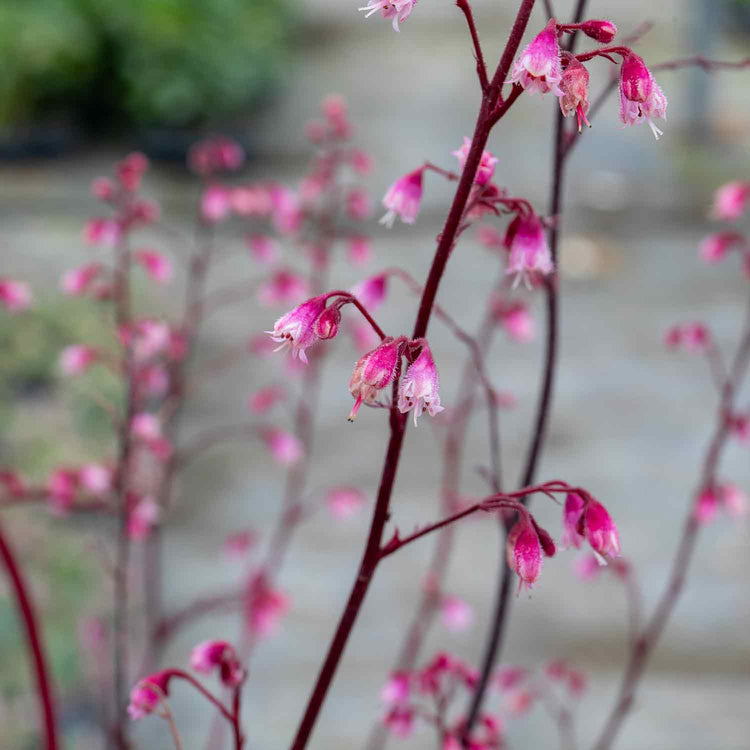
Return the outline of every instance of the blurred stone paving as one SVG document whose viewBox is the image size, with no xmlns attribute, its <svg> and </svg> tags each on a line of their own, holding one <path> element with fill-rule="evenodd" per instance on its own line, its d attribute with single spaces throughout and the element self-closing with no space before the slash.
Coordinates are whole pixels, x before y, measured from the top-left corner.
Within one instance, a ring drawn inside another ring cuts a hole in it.
<svg viewBox="0 0 750 750">
<path fill-rule="evenodd" d="M 712 325 L 723 348 L 736 340 L 748 287 L 728 266 L 704 267 L 697 258 L 698 242 L 712 227 L 706 216 L 712 190 L 723 181 L 749 172 L 747 79 L 731 73 L 715 78 L 711 91 L 712 145 L 690 143 L 690 73 L 669 73 L 658 78 L 671 102 L 665 137 L 656 144 L 646 127 L 620 130 L 615 100 L 610 101 L 570 162 L 563 248 L 561 359 L 550 430 L 539 478 L 565 478 L 591 488 L 618 520 L 624 553 L 636 563 L 649 605 L 662 589 L 713 420 L 714 396 L 704 363 L 663 350 L 662 334 L 673 321 L 701 319 Z M 303 125 L 329 90 L 346 95 L 359 142 L 373 153 L 378 166 L 369 184 L 378 197 L 395 177 L 428 158 L 450 168 L 462 135 L 470 134 L 477 100 L 472 59 L 463 27 L 452 6 L 423 0 L 397 36 L 381 18 L 365 21 L 339 0 L 314 0 L 303 5 L 310 32 L 298 51 L 300 64 L 271 109 L 253 123 L 256 156 L 247 177 L 281 176 L 292 182 L 304 169 Z M 750 528 L 720 520 L 704 531 L 686 588 L 617 746 L 618 750 L 748 750 L 750 746 L 750 592 L 747 582 Z M 344 526 L 317 516 L 299 535 L 279 581 L 294 603 L 280 632 L 258 651 L 244 699 L 249 748 L 283 748 L 289 741 L 350 586 L 368 524 L 365 512 Z M 506 662 L 530 667 L 561 656 L 590 675 L 590 686 L 577 715 L 582 749 L 594 740 L 614 695 L 628 637 L 622 589 L 609 579 L 583 585 L 572 575 L 569 551 L 548 562 L 537 588 L 515 599 L 505 650 Z M 168 605 L 175 606 L 240 579 L 242 570 L 219 553 L 226 533 L 250 525 L 263 530 L 275 521 L 283 479 L 256 444 L 234 444 L 208 453 L 188 469 L 167 537 Z M 83 220 L 97 209 L 87 193 L 91 178 L 105 172 L 121 152 L 108 149 L 41 163 L 0 165 L 0 240 L 5 273 L 29 278 L 38 290 L 54 290 L 60 272 L 91 257 L 79 239 Z M 380 568 L 310 746 L 330 750 L 359 747 L 380 709 L 378 693 L 412 608 L 432 544 L 428 539 L 403 551 Z M 386 439 L 383 414 L 364 412 L 353 426 L 346 422 L 353 351 L 344 340 L 335 341 L 326 367 L 311 488 L 332 482 L 361 485 L 374 495 Z M 480 520 L 463 524 L 447 587 L 469 600 L 477 617 L 470 633 L 450 634 L 437 625 L 423 654 L 446 648 L 476 663 L 482 651 L 498 559 L 496 526 Z M 551 101 L 523 98 L 491 139 L 490 147 L 500 160 L 496 179 L 544 210 L 548 184 Z M 518 395 L 518 408 L 503 415 L 503 457 L 508 483 L 516 482 L 533 412 L 542 342 L 517 346 L 500 339 L 489 360 L 495 384 Z M 438 433 L 425 423 L 409 431 L 394 498 L 394 518 L 402 530 L 436 516 Z M 452 189 L 429 176 L 423 212 L 414 227 L 397 226 L 390 233 L 371 222 L 377 260 L 364 273 L 396 264 L 423 278 Z M 235 419 L 249 391 L 280 376 L 279 364 L 260 368 L 249 360 L 204 387 L 185 418 L 184 435 Z M 596 16 L 615 18 L 627 34 L 647 14 L 657 25 L 644 44 L 646 59 L 664 60 L 685 49 L 693 3 L 670 1 L 655 8 L 645 3 L 596 3 Z M 469 237 L 454 252 L 438 298 L 470 330 L 481 312 L 465 302 L 485 294 L 497 272 L 496 262 Z M 268 326 L 278 314 L 248 302 L 210 318 L 201 335 L 206 360 Z M 146 184 L 173 223 L 193 206 L 196 187 L 177 171 L 157 165 Z M 452 403 L 465 352 L 435 320 L 428 335 L 440 369 L 442 403 Z M 215 635 L 237 640 L 237 617 L 218 617 L 191 625 L 171 646 L 164 663 L 184 664 L 192 644 Z M 209 711 L 193 695 L 180 690 L 173 705 L 186 748 L 202 747 Z M 555 730 L 539 708 L 509 725 L 509 747 L 556 746 Z M 479 2 L 478 21 L 486 50 L 500 50 L 508 27 L 508 4 Z M 486 460 L 485 424 L 479 416 L 467 438 L 464 491 L 479 495 L 486 489 L 472 467 Z M 394 284 L 382 321 L 389 330 L 411 326 L 417 303 Z M 728 449 L 722 473 L 750 490 L 747 449 Z M 166 736 L 161 722 L 143 721 L 135 727 L 136 748 L 162 747 Z M 247 259 L 237 257 L 216 268 L 215 286 L 252 275 Z M 333 269 L 334 286 L 347 287 L 364 275 L 341 261 Z M 536 503 L 542 523 L 557 529 L 559 509 Z M 435 738 L 425 731 L 398 747 L 432 748 Z M 736 44 L 720 41 L 716 56 L 740 56 Z M 166 295 L 147 302 L 154 308 L 170 301 Z M 541 331 L 541 300 L 533 300 Z"/>
</svg>

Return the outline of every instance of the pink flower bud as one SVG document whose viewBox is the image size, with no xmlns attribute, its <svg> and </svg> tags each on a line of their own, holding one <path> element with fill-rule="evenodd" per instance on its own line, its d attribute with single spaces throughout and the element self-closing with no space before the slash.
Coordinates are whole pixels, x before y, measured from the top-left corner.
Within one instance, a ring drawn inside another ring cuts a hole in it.
<svg viewBox="0 0 750 750">
<path fill-rule="evenodd" d="M 46 484 L 46 488 L 48 496 L 48 502 L 52 511 L 56 515 L 65 515 L 69 510 L 73 503 L 78 489 L 79 481 L 78 472 L 74 470 L 64 469 L 57 469 L 48 478 Z"/>
<path fill-rule="evenodd" d="M 260 186 L 241 186 L 230 189 L 230 202 L 232 210 L 239 216 L 248 217 L 266 217 L 271 214 L 273 205 L 270 191 L 266 187 Z"/>
<path fill-rule="evenodd" d="M 132 502 L 132 506 L 128 515 L 127 532 L 131 540 L 136 541 L 141 541 L 147 538 L 152 529 L 157 523 L 159 519 L 160 513 L 159 507 L 152 496 L 144 496 L 143 498 L 133 497 Z"/>
<path fill-rule="evenodd" d="M 267 306 L 271 306 L 279 304 L 288 304 L 296 302 L 302 298 L 308 293 L 308 285 L 304 278 L 288 269 L 282 268 L 276 272 L 266 281 L 261 285 L 258 291 L 258 298 L 261 303 Z"/>
<path fill-rule="evenodd" d="M 168 694 L 168 684 L 172 674 L 172 670 L 165 670 L 149 676 L 139 681 L 130 693 L 130 702 L 127 709 L 128 713 L 133 720 L 139 719 L 153 712 Z"/>
<path fill-rule="evenodd" d="M 156 440 L 162 437 L 162 427 L 161 422 L 158 417 L 154 414 L 143 412 L 133 416 L 131 423 L 131 434 L 134 438 L 142 440 L 146 442 Z"/>
<path fill-rule="evenodd" d="M 98 357 L 98 351 L 90 347 L 82 345 L 72 345 L 64 349 L 61 354 L 59 364 L 61 372 L 67 376 L 74 376 L 82 374 L 91 367 Z"/>
<path fill-rule="evenodd" d="M 554 267 L 544 228 L 536 214 L 524 215 L 519 214 L 509 225 L 503 241 L 504 246 L 510 250 L 507 270 L 507 274 L 516 273 L 516 285 L 522 278 L 528 285 L 529 275 L 536 272 L 547 275 L 553 272 Z"/>
<path fill-rule="evenodd" d="M 527 679 L 529 673 L 526 669 L 516 666 L 507 666 L 499 669 L 492 679 L 499 690 L 503 692 L 513 689 Z"/>
<path fill-rule="evenodd" d="M 227 641 L 215 641 L 206 641 L 195 646 L 190 654 L 190 664 L 192 669 L 207 674 L 218 671 L 223 685 L 232 688 L 237 686 L 245 680 L 245 671 L 241 665 L 234 649 Z"/>
<path fill-rule="evenodd" d="M 700 493 L 695 503 L 694 510 L 694 518 L 701 524 L 706 524 L 713 520 L 718 509 L 719 499 L 717 493 L 714 489 L 710 488 Z"/>
<path fill-rule="evenodd" d="M 346 196 L 346 200 L 347 212 L 350 218 L 355 221 L 365 221 L 370 215 L 372 211 L 372 202 L 367 192 L 359 187 L 348 192 Z"/>
<path fill-rule="evenodd" d="M 720 232 L 708 236 L 701 242 L 700 249 L 700 255 L 702 259 L 708 263 L 717 263 L 724 259 L 733 246 L 743 247 L 744 243 L 744 238 L 741 234 L 734 232 Z"/>
<path fill-rule="evenodd" d="M 293 357 L 298 357 L 302 362 L 307 363 L 307 358 L 305 350 L 314 344 L 318 339 L 315 329 L 315 322 L 326 307 L 326 295 L 320 295 L 306 301 L 281 317 L 275 322 L 273 331 L 267 331 L 273 341 L 279 344 L 277 351 L 291 346 Z"/>
<path fill-rule="evenodd" d="M 106 177 L 99 177 L 92 180 L 91 191 L 92 195 L 96 198 L 103 201 L 109 201 L 113 199 L 116 191 L 116 187 L 112 180 Z"/>
<path fill-rule="evenodd" d="M 399 31 L 399 22 L 405 21 L 409 16 L 413 8 L 416 4 L 417 0 L 368 0 L 367 6 L 357 9 L 361 11 L 367 11 L 364 18 L 366 18 L 379 11 L 382 18 L 392 18 L 393 29 L 397 32 Z"/>
<path fill-rule="evenodd" d="M 352 167 L 356 173 L 362 176 L 366 176 L 371 173 L 373 166 L 373 158 L 368 154 L 360 150 L 356 149 L 349 153 L 349 160 Z"/>
<path fill-rule="evenodd" d="M 589 37 L 602 44 L 608 44 L 613 41 L 617 33 L 617 28 L 615 24 L 608 20 L 588 20 L 581 24 L 581 31 Z"/>
<path fill-rule="evenodd" d="M 419 211 L 423 190 L 422 186 L 424 169 L 421 167 L 399 178 L 389 189 L 383 199 L 383 205 L 387 210 L 385 215 L 381 218 L 380 223 L 392 228 L 397 214 L 403 223 L 413 224 Z"/>
<path fill-rule="evenodd" d="M 26 283 L 5 278 L 0 278 L 0 302 L 9 312 L 13 313 L 22 311 L 30 307 L 32 300 L 31 288 Z"/>
<path fill-rule="evenodd" d="M 355 399 L 355 403 L 348 417 L 349 421 L 353 422 L 362 403 L 370 404 L 374 403 L 378 391 L 384 388 L 392 381 L 400 359 L 403 342 L 403 338 L 395 339 L 387 336 L 379 346 L 364 355 L 356 364 L 350 379 L 349 388 L 350 392 Z"/>
<path fill-rule="evenodd" d="M 666 119 L 667 100 L 641 57 L 631 52 L 623 61 L 621 68 L 619 88 L 620 96 L 620 118 L 624 125 L 634 125 L 646 120 L 657 140 L 664 133 L 652 122 L 654 117 Z"/>
<path fill-rule="evenodd" d="M 438 388 L 438 373 L 429 346 L 425 340 L 418 357 L 408 368 L 399 385 L 398 409 L 402 413 L 407 413 L 413 409 L 415 427 L 424 409 L 426 409 L 432 417 L 444 410 L 440 403 Z"/>
<path fill-rule="evenodd" d="M 525 343 L 533 340 L 535 333 L 535 327 L 533 318 L 526 304 L 521 301 L 509 304 L 503 300 L 497 300 L 494 306 L 494 312 L 496 316 L 500 321 L 505 331 L 511 339 L 520 343 Z"/>
<path fill-rule="evenodd" d="M 264 235 L 254 235 L 248 237 L 247 241 L 251 254 L 256 261 L 270 265 L 277 262 L 280 254 L 278 243 L 271 237 Z"/>
<path fill-rule="evenodd" d="M 0 471 L 0 488 L 4 488 L 5 492 L 11 497 L 17 498 L 25 496 L 26 491 L 26 484 L 22 477 L 10 470 L 5 469 Z"/>
<path fill-rule="evenodd" d="M 414 724 L 414 710 L 412 706 L 394 705 L 388 711 L 384 719 L 385 726 L 396 736 L 400 738 L 407 738 L 412 732 Z"/>
<path fill-rule="evenodd" d="M 290 603 L 287 597 L 279 591 L 270 587 L 262 573 L 253 578 L 249 585 L 245 607 L 246 621 L 250 632 L 258 636 L 270 635 L 277 630 L 281 617 L 289 610 Z"/>
<path fill-rule="evenodd" d="M 275 460 L 280 464 L 284 466 L 288 466 L 294 464 L 303 456 L 304 452 L 303 448 L 299 440 L 292 434 L 277 428 L 268 428 L 262 432 L 261 436 L 265 443 L 267 448 Z"/>
<path fill-rule="evenodd" d="M 371 259 L 372 255 L 372 246 L 369 238 L 364 236 L 352 236 L 349 240 L 347 250 L 347 256 L 350 262 L 354 265 L 363 265 Z"/>
<path fill-rule="evenodd" d="M 92 218 L 86 224 L 84 228 L 84 241 L 90 245 L 99 245 L 107 247 L 113 247 L 118 243 L 122 236 L 122 228 L 119 222 L 113 219 L 101 218 Z"/>
<path fill-rule="evenodd" d="M 131 220 L 147 224 L 155 222 L 160 218 L 160 205 L 154 201 L 148 200 L 138 200 L 133 204 L 130 216 Z"/>
<path fill-rule="evenodd" d="M 512 716 L 517 717 L 523 716 L 533 707 L 536 696 L 530 689 L 521 689 L 512 693 L 509 697 L 506 703 L 506 709 Z"/>
<path fill-rule="evenodd" d="M 160 283 L 166 283 L 170 281 L 172 277 L 172 264 L 165 256 L 155 250 L 147 249 L 144 249 L 134 252 L 134 257 L 137 262 L 142 265 L 149 275 L 156 281 Z"/>
<path fill-rule="evenodd" d="M 281 387 L 273 385 L 256 390 L 248 399 L 248 407 L 252 413 L 261 414 L 267 412 L 276 404 L 280 401 L 284 399 L 285 395 L 284 391 Z"/>
<path fill-rule="evenodd" d="M 65 272 L 61 278 L 60 283 L 60 288 L 63 293 L 72 296 L 80 296 L 86 292 L 90 285 L 100 273 L 102 269 L 101 264 L 94 262 Z"/>
<path fill-rule="evenodd" d="M 735 518 L 739 518 L 747 514 L 748 510 L 748 497 L 739 487 L 733 484 L 727 483 L 719 486 L 718 491 L 722 504 L 730 515 Z"/>
<path fill-rule="evenodd" d="M 409 672 L 400 671 L 392 673 L 389 677 L 380 694 L 381 700 L 388 704 L 404 703 L 409 697 L 411 684 L 411 678 Z"/>
<path fill-rule="evenodd" d="M 100 496 L 105 494 L 111 490 L 113 482 L 113 471 L 108 467 L 101 464 L 93 463 L 89 463 L 81 467 L 78 473 L 78 478 L 83 489 L 95 496 Z"/>
<path fill-rule="evenodd" d="M 696 322 L 674 326 L 668 331 L 665 337 L 665 342 L 668 347 L 673 349 L 680 348 L 689 353 L 702 353 L 706 351 L 709 345 L 711 338 L 709 330 L 703 323 Z"/>
<path fill-rule="evenodd" d="M 583 522 L 585 537 L 594 551 L 604 557 L 618 557 L 620 553 L 620 545 L 618 531 L 610 516 L 602 504 L 590 497 L 584 509 Z"/>
<path fill-rule="evenodd" d="M 341 313 L 339 307 L 335 305 L 331 305 L 324 310 L 315 321 L 314 328 L 315 335 L 322 340 L 332 339 L 337 335 L 341 318 Z"/>
<path fill-rule="evenodd" d="M 514 525 L 508 535 L 506 545 L 506 549 L 508 564 L 519 576 L 519 593 L 522 587 L 530 588 L 538 578 L 542 568 L 542 550 L 538 536 L 533 526 L 527 517 L 522 516 Z"/>
<path fill-rule="evenodd" d="M 463 631 L 470 627 L 474 619 L 474 614 L 472 608 L 462 599 L 456 596 L 445 596 L 441 604 L 441 617 L 443 624 L 449 631 L 456 632 Z"/>
<path fill-rule="evenodd" d="M 519 84 L 530 93 L 538 91 L 542 94 L 552 91 L 556 96 L 562 96 L 559 84 L 562 78 L 562 72 L 560 60 L 560 51 L 555 20 L 551 19 L 548 24 L 523 51 L 518 59 L 514 62 L 510 81 Z"/>
<path fill-rule="evenodd" d="M 740 181 L 733 181 L 723 185 L 717 189 L 714 195 L 714 202 L 712 212 L 714 218 L 721 220 L 733 221 L 739 219 L 750 201 L 750 182 Z"/>
<path fill-rule="evenodd" d="M 563 513 L 563 535 L 561 541 L 561 545 L 563 549 L 571 547 L 579 549 L 583 540 L 583 536 L 579 529 L 580 523 L 582 519 L 585 503 L 584 499 L 577 493 L 567 493 Z"/>
<path fill-rule="evenodd" d="M 562 114 L 567 117 L 575 113 L 578 124 L 578 131 L 581 132 L 583 123 L 591 127 L 587 117 L 589 109 L 588 91 L 589 81 L 589 74 L 585 66 L 573 57 L 564 71 L 560 85 L 562 95 L 559 100 Z"/>
<path fill-rule="evenodd" d="M 362 304 L 370 313 L 374 313 L 382 304 L 386 298 L 388 278 L 387 274 L 381 274 L 368 278 L 352 287 L 350 291 Z"/>
<path fill-rule="evenodd" d="M 298 231 L 302 222 L 302 210 L 298 198 L 292 190 L 282 186 L 276 186 L 271 190 L 272 212 L 274 225 L 281 235 L 285 235 L 292 234 Z"/>
<path fill-rule="evenodd" d="M 485 150 L 482 154 L 479 166 L 474 180 L 477 185 L 484 186 L 492 179 L 498 159 L 489 152 Z M 472 144 L 472 139 L 464 136 L 461 148 L 455 151 L 451 152 L 458 160 L 460 169 L 463 170 Z"/>
<path fill-rule="evenodd" d="M 354 487 L 337 487 L 328 491 L 326 495 L 326 504 L 330 512 L 336 519 L 343 520 L 350 518 L 358 512 L 366 503 L 366 497 L 363 491 Z"/>
<path fill-rule="evenodd" d="M 147 171 L 149 164 L 148 159 L 141 152 L 133 152 L 116 165 L 116 174 L 124 190 L 130 192 L 134 192 L 138 190 L 143 174 Z"/>
<path fill-rule="evenodd" d="M 572 669 L 568 671 L 567 680 L 567 689 L 574 698 L 580 698 L 586 690 L 588 680 L 586 676 L 582 671 Z"/>
<path fill-rule="evenodd" d="M 231 208 L 229 189 L 219 184 L 212 184 L 205 189 L 201 198 L 201 214 L 205 221 L 212 223 L 217 223 L 225 219 L 229 214 Z"/>
</svg>

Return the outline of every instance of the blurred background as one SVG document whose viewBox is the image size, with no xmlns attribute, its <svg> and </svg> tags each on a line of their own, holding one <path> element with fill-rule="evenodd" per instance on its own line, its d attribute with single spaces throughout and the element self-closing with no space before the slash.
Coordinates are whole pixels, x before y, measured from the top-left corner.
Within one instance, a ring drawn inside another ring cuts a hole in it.
<svg viewBox="0 0 750 750">
<path fill-rule="evenodd" d="M 198 183 L 183 166 L 187 145 L 208 132 L 224 132 L 242 141 L 249 155 L 241 178 L 298 182 L 312 153 L 303 129 L 329 91 L 347 98 L 356 142 L 375 157 L 368 186 L 378 198 L 396 177 L 426 160 L 454 169 L 453 151 L 473 126 L 478 99 L 473 57 L 461 15 L 448 0 L 421 0 L 398 35 L 377 15 L 365 21 L 354 0 L 131 0 L 5 0 L 0 7 L 0 275 L 30 281 L 37 301 L 32 314 L 0 317 L 0 462 L 41 481 L 54 466 L 112 455 L 105 421 L 76 383 L 60 382 L 55 368 L 61 346 L 102 335 L 94 306 L 58 295 L 60 273 L 93 258 L 80 237 L 85 218 L 97 212 L 89 183 L 134 147 L 154 161 L 145 186 L 170 222 L 189 224 L 198 196 Z M 726 352 L 737 339 L 749 286 L 730 263 L 708 267 L 698 259 L 698 243 L 717 226 L 707 218 L 712 193 L 722 182 L 750 177 L 750 73 L 685 69 L 656 76 L 669 100 L 669 119 L 657 144 L 646 127 L 621 129 L 613 97 L 586 131 L 569 164 L 562 249 L 562 355 L 541 478 L 563 478 L 587 487 L 604 502 L 618 522 L 624 552 L 637 566 L 648 607 L 662 590 L 713 419 L 714 396 L 705 363 L 663 350 L 663 333 L 674 321 L 705 320 Z M 705 529 L 688 585 L 652 664 L 617 748 L 746 750 L 750 745 L 750 586 L 750 526 L 722 520 Z M 259 649 L 244 699 L 250 749 L 288 744 L 350 585 L 367 527 L 366 510 L 342 525 L 321 514 L 303 527 L 279 580 L 293 603 L 280 631 Z M 106 608 L 110 589 L 101 524 L 85 518 L 54 519 L 37 506 L 2 512 L 40 604 L 68 748 L 101 747 L 89 664 L 80 649 L 81 617 Z M 532 667 L 562 656 L 591 676 L 577 716 L 582 748 L 592 742 L 613 698 L 628 643 L 624 593 L 612 577 L 584 585 L 572 574 L 572 552 L 548 562 L 537 588 L 514 601 L 504 662 Z M 167 608 L 240 581 L 243 569 L 220 553 L 226 534 L 250 526 L 267 530 L 278 512 L 284 477 L 254 442 L 215 449 L 189 467 L 166 536 Z M 425 539 L 380 568 L 310 746 L 330 750 L 359 747 L 381 709 L 378 695 L 413 607 L 432 544 Z M 647 19 L 655 25 L 637 48 L 649 64 L 696 54 L 736 60 L 750 51 L 750 3 L 742 0 L 667 0 L 663 2 L 592 0 L 588 17 L 612 19 L 626 35 Z M 384 414 L 366 412 L 347 425 L 352 346 L 336 340 L 326 367 L 311 486 L 354 483 L 374 497 L 384 448 Z M 524 96 L 494 132 L 489 147 L 499 160 L 495 179 L 546 212 L 554 100 Z M 468 522 L 462 529 L 447 588 L 466 599 L 476 611 L 472 630 L 456 635 L 436 626 L 424 655 L 446 648 L 477 664 L 490 615 L 498 557 L 497 530 L 492 523 Z M 376 257 L 363 272 L 339 258 L 333 267 L 333 287 L 342 288 L 395 263 L 424 278 L 452 189 L 430 175 L 418 224 L 386 230 L 370 221 Z M 12 602 L 0 580 L 0 747 L 35 748 L 36 707 Z M 523 345 L 500 342 L 490 359 L 495 384 L 517 395 L 518 406 L 503 416 L 503 460 L 509 485 L 519 473 L 537 392 L 541 341 Z M 437 515 L 439 440 L 427 420 L 409 433 L 394 500 L 394 517 L 403 530 Z M 184 421 L 184 435 L 232 420 L 251 391 L 280 377 L 282 364 L 247 360 L 197 392 Z M 475 328 L 482 310 L 466 301 L 485 297 L 497 262 L 468 236 L 452 258 L 438 298 L 467 329 Z M 206 321 L 198 356 L 210 360 L 272 324 L 280 313 L 249 300 Z M 192 644 L 215 636 L 237 641 L 241 625 L 236 614 L 197 621 L 171 643 L 164 665 L 185 665 Z M 487 61 L 494 65 L 505 41 L 516 3 L 473 2 Z M 429 336 L 440 369 L 442 403 L 453 402 L 465 351 L 434 321 Z M 203 747 L 211 709 L 181 689 L 171 704 L 187 748 Z M 552 746 L 555 731 L 541 709 L 509 725 L 510 747 Z M 479 496 L 486 488 L 474 467 L 486 462 L 485 425 L 480 415 L 469 434 L 463 490 Z M 381 317 L 387 331 L 411 327 L 416 302 L 395 287 Z M 729 448 L 721 474 L 750 491 L 747 446 Z M 166 727 L 154 718 L 133 726 L 136 748 L 167 747 Z M 144 281 L 135 290 L 142 310 L 175 312 L 174 298 Z M 258 274 L 239 255 L 217 267 L 212 285 Z M 187 257 L 188 248 L 155 236 L 149 243 L 175 257 Z M 426 749 L 435 739 L 426 731 L 392 744 Z M 607 84 L 608 65 L 592 64 L 592 91 Z M 539 505 L 539 520 L 557 529 L 557 510 Z M 529 39 L 545 22 L 540 2 L 529 27 Z M 569 18 L 573 2 L 554 0 L 559 19 Z M 541 330 L 541 300 L 529 295 Z"/>
</svg>

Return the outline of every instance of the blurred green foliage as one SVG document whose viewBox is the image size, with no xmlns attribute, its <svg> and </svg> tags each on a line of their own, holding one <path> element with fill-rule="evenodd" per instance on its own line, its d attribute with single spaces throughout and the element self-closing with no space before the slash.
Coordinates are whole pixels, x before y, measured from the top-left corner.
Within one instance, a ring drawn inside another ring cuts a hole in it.
<svg viewBox="0 0 750 750">
<path fill-rule="evenodd" d="M 291 17 L 285 0 L 62 0 L 2 0 L 0 10 L 0 125 L 21 125 L 42 120 L 76 119 L 91 127 L 136 125 L 141 126 L 196 127 L 211 119 L 227 117 L 253 105 L 276 81 L 286 56 Z"/>
</svg>

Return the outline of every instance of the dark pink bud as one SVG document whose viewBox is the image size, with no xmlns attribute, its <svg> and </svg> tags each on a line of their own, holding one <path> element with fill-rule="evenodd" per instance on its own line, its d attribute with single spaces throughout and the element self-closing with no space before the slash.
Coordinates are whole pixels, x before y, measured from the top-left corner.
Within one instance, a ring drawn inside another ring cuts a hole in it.
<svg viewBox="0 0 750 750">
<path fill-rule="evenodd" d="M 356 364 L 349 385 L 350 392 L 355 399 L 355 403 L 348 417 L 349 421 L 353 422 L 362 403 L 373 403 L 379 391 L 388 385 L 394 377 L 400 356 L 403 338 L 386 337 L 380 345 L 360 358 Z"/>
<path fill-rule="evenodd" d="M 333 338 L 337 335 L 341 318 L 341 314 L 340 309 L 335 304 L 326 308 L 316 320 L 314 326 L 315 333 L 319 338 L 324 340 Z"/>
<path fill-rule="evenodd" d="M 240 663 L 234 648 L 226 641 L 215 640 L 204 642 L 194 647 L 191 653 L 190 660 L 191 667 L 195 670 L 204 673 L 209 674 L 215 670 L 218 670 L 222 684 L 228 687 L 236 687 L 245 679 L 245 672 Z"/>
<path fill-rule="evenodd" d="M 130 700 L 127 710 L 132 720 L 141 718 L 153 712 L 158 706 L 164 697 L 168 696 L 168 683 L 173 674 L 172 670 L 165 670 L 149 676 L 139 681 L 130 693 Z"/>
<path fill-rule="evenodd" d="M 606 20 L 588 20 L 581 25 L 581 31 L 589 37 L 603 44 L 608 44 L 613 41 L 617 33 L 617 27 L 613 22 Z"/>
<path fill-rule="evenodd" d="M 542 550 L 539 537 L 528 517 L 522 516 L 513 527 L 508 535 L 506 549 L 508 564 L 519 575 L 519 591 L 524 587 L 530 588 L 538 578 L 542 568 Z"/>
<path fill-rule="evenodd" d="M 618 532 L 616 526 L 604 506 L 594 499 L 589 499 L 585 507 L 583 519 L 586 539 L 594 551 L 603 556 L 616 557 L 620 555 L 620 545 Z"/>
</svg>

